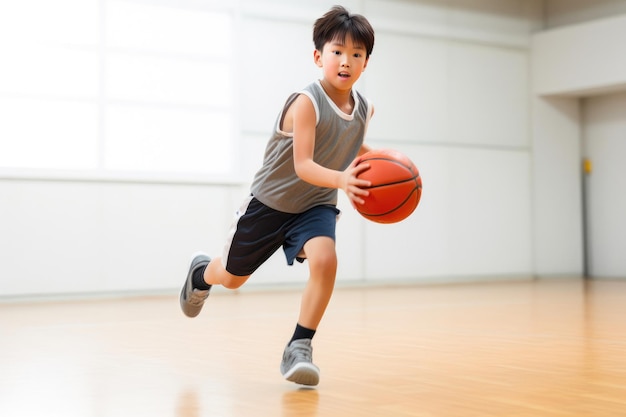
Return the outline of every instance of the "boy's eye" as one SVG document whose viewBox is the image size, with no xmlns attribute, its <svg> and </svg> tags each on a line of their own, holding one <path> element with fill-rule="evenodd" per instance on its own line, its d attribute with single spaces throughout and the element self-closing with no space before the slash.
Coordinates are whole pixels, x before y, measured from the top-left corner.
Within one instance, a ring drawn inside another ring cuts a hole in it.
<svg viewBox="0 0 626 417">
<path fill-rule="evenodd" d="M 341 54 L 341 51 L 339 51 L 336 50 L 332 52 L 334 53 L 332 54 L 339 55 Z"/>
<path fill-rule="evenodd" d="M 363 55 L 360 53 L 355 53 L 353 56 L 356 58 L 359 58 Z"/>
</svg>

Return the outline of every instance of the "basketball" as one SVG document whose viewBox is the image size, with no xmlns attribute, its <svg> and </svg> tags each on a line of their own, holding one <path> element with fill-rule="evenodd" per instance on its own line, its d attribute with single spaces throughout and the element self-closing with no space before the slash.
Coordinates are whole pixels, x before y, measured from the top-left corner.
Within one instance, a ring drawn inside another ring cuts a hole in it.
<svg viewBox="0 0 626 417">
<path fill-rule="evenodd" d="M 405 155 L 399 151 L 387 149 L 369 151 L 361 156 L 359 164 L 368 163 L 370 168 L 359 174 L 357 178 L 371 181 L 371 186 L 367 188 L 369 195 L 363 198 L 365 200 L 364 204 L 357 204 L 356 208 L 361 215 L 367 219 L 379 223 L 397 223 L 407 218 L 416 208 L 421 198 L 422 186 L 422 181 L 418 170 L 412 161 Z"/>
</svg>

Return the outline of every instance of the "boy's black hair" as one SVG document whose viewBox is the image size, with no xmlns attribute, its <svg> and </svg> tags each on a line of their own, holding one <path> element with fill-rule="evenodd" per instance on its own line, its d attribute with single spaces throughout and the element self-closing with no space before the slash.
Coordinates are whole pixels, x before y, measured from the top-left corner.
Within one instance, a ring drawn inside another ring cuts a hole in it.
<svg viewBox="0 0 626 417">
<path fill-rule="evenodd" d="M 328 42 L 335 40 L 345 43 L 345 38 L 349 34 L 354 43 L 365 48 L 366 52 L 366 58 L 368 58 L 372 52 L 374 44 L 374 30 L 366 18 L 362 15 L 349 13 L 343 6 L 333 6 L 327 13 L 317 20 L 314 25 L 313 36 L 314 45 L 317 50 L 322 51 L 323 46 Z"/>
</svg>

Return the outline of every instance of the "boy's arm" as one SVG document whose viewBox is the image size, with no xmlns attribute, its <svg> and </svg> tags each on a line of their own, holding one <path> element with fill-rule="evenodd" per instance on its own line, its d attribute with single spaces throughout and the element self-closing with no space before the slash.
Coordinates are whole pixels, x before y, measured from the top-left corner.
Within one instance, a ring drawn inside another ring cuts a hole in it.
<svg viewBox="0 0 626 417">
<path fill-rule="evenodd" d="M 361 156 L 367 152 L 371 151 L 374 149 L 365 143 L 363 143 L 358 153 L 358 156 Z M 374 107 L 372 104 L 371 109 L 370 120 L 372 116 L 373 118 L 374 112 Z"/>
<path fill-rule="evenodd" d="M 362 197 L 369 195 L 368 191 L 360 188 L 370 186 L 369 181 L 359 180 L 356 175 L 370 167 L 367 163 L 357 166 L 358 158 L 355 159 L 345 171 L 338 171 L 321 166 L 313 160 L 315 142 L 316 114 L 312 103 L 307 95 L 300 95 L 292 105 L 293 128 L 294 166 L 296 173 L 301 179 L 314 185 L 322 187 L 342 189 L 350 199 L 353 205 L 363 203 Z"/>
</svg>

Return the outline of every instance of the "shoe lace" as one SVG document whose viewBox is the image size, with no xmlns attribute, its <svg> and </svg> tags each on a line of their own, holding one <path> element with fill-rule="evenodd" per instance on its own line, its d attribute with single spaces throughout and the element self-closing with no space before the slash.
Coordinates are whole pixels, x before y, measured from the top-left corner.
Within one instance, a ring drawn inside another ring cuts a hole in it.
<svg viewBox="0 0 626 417">
<path fill-rule="evenodd" d="M 312 351 L 311 347 L 305 344 L 299 344 L 293 343 L 291 353 L 293 363 L 306 362 L 312 362 Z"/>
<path fill-rule="evenodd" d="M 209 291 L 207 290 L 195 290 L 195 289 L 191 291 L 188 301 L 189 304 L 196 306 L 202 305 L 205 300 L 208 296 Z"/>
</svg>

